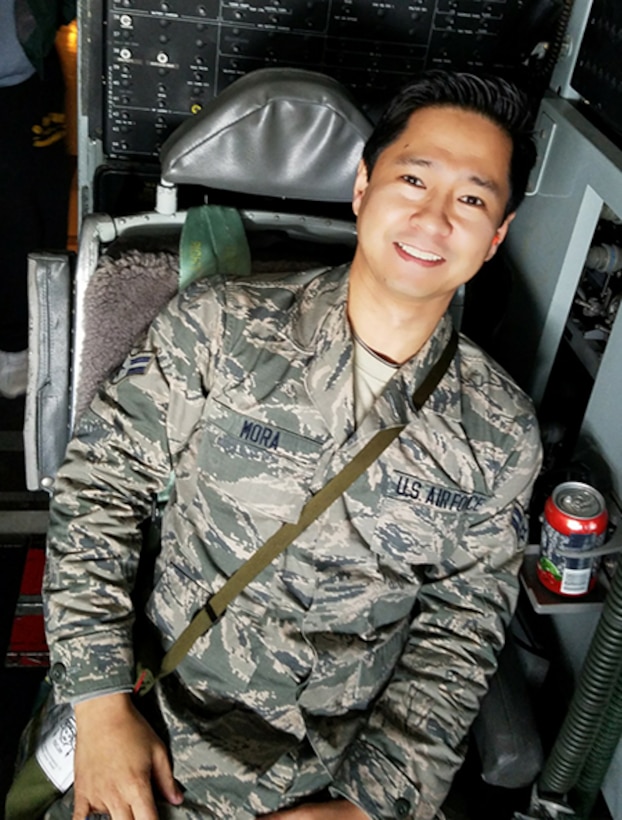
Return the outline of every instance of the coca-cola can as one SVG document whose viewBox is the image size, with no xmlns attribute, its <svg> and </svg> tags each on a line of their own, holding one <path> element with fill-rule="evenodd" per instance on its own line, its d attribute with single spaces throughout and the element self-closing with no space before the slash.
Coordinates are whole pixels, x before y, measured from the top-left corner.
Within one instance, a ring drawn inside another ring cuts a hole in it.
<svg viewBox="0 0 622 820">
<path fill-rule="evenodd" d="M 582 482 L 570 481 L 557 486 L 545 503 L 537 575 L 542 584 L 555 593 L 565 596 L 577 596 L 585 594 L 593 588 L 596 582 L 600 559 L 583 553 L 589 553 L 603 544 L 608 522 L 608 517 L 604 498 L 596 489 Z"/>
</svg>

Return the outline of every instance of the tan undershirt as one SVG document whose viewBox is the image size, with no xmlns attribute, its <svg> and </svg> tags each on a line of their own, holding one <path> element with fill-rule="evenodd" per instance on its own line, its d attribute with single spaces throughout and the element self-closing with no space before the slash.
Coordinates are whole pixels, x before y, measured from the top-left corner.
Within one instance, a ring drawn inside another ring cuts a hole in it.
<svg viewBox="0 0 622 820">
<path fill-rule="evenodd" d="M 386 385 L 400 365 L 390 363 L 364 345 L 356 336 L 354 342 L 354 401 L 356 424 L 360 424 L 373 405 L 376 399 L 383 391 Z"/>
</svg>

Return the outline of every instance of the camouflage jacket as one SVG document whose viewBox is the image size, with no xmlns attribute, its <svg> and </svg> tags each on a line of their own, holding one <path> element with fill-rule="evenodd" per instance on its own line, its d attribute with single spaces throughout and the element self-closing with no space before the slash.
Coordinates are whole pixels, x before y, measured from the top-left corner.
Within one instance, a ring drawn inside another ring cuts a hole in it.
<svg viewBox="0 0 622 820">
<path fill-rule="evenodd" d="M 524 511 L 540 461 L 539 435 L 530 402 L 496 364 L 465 338 L 440 385 L 419 412 L 410 397 L 447 344 L 452 322 L 445 316 L 419 354 L 401 367 L 358 428 L 354 424 L 351 334 L 346 314 L 347 267 L 290 276 L 196 283 L 171 302 L 83 418 L 57 478 L 51 510 L 45 601 L 53 680 L 61 700 L 129 688 L 133 679 L 131 590 L 141 546 L 136 524 L 148 515 L 152 494 L 164 489 L 173 470 L 174 489 L 164 514 L 161 555 L 147 612 L 168 648 L 204 600 L 285 521 L 296 521 L 302 505 L 382 427 L 405 423 L 405 430 L 360 479 L 249 586 L 158 690 L 177 775 L 196 801 L 221 817 L 247 818 L 292 799 L 301 790 L 326 786 L 363 807 L 371 818 L 433 818 L 462 759 L 464 738 L 487 686 L 517 594 L 517 576 L 526 527 Z M 256 796 L 273 783 L 274 805 Z"/>
</svg>

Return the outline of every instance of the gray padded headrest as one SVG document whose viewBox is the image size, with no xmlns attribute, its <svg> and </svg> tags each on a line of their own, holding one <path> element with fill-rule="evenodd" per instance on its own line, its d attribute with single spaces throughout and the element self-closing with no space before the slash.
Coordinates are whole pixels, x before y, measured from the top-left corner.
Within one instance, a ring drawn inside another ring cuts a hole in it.
<svg viewBox="0 0 622 820">
<path fill-rule="evenodd" d="M 167 139 L 161 150 L 162 180 L 175 184 L 197 184 L 224 190 L 267 196 L 327 202 L 351 202 L 353 181 L 364 143 L 372 127 L 344 87 L 326 75 L 301 69 L 268 68 L 254 71 L 237 80 L 206 105 L 200 113 L 186 121 Z"/>
</svg>

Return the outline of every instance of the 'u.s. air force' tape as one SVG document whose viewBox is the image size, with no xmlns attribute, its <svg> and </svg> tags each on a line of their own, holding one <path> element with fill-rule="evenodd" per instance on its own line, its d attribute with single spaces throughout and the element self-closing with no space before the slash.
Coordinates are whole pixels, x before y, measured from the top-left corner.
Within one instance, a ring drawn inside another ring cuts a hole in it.
<svg viewBox="0 0 622 820">
<path fill-rule="evenodd" d="M 116 384 L 125 378 L 138 375 L 143 375 L 148 369 L 155 358 L 155 353 L 148 351 L 141 351 L 137 352 L 132 352 L 126 359 L 118 371 L 112 376 L 111 381 Z"/>
<path fill-rule="evenodd" d="M 462 491 L 455 487 L 449 488 L 443 487 L 421 480 L 417 477 L 400 471 L 394 471 L 391 489 L 391 496 L 402 500 L 455 512 L 477 512 L 487 500 L 486 496 L 479 493 Z"/>
<path fill-rule="evenodd" d="M 60 792 L 66 791 L 73 784 L 74 774 L 74 756 L 76 733 L 76 724 L 72 707 L 68 704 L 57 704 L 50 709 L 45 716 L 41 730 L 41 736 L 35 753 L 37 761 L 41 769 L 47 777 Z"/>
</svg>

